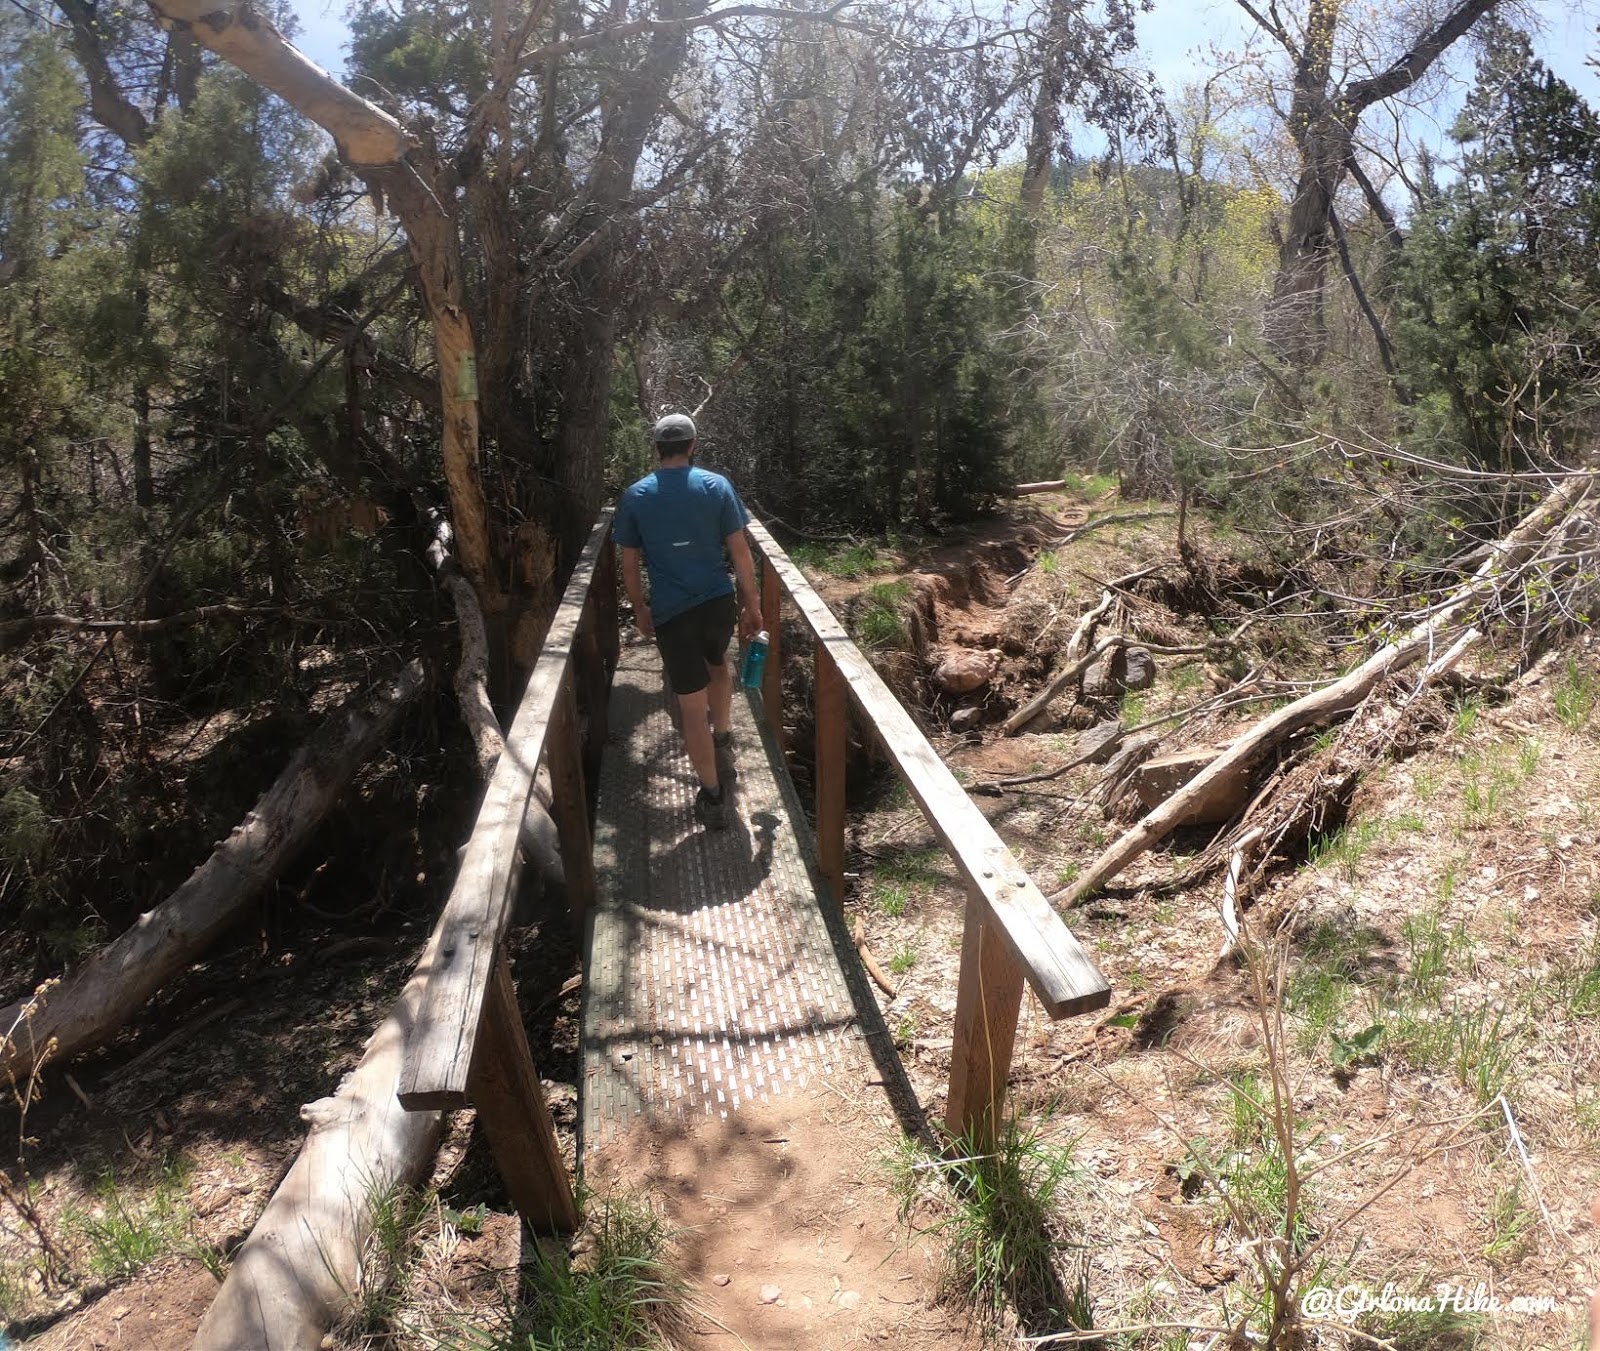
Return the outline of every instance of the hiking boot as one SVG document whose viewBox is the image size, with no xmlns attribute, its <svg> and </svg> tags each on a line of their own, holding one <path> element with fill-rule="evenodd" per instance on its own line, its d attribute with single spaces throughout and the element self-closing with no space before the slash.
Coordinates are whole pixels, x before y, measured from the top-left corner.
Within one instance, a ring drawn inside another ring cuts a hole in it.
<svg viewBox="0 0 1600 1351">
<path fill-rule="evenodd" d="M 713 733 L 713 746 L 720 780 L 724 784 L 738 776 L 738 768 L 734 753 L 734 742 L 733 731 L 722 733 Z"/>
<path fill-rule="evenodd" d="M 704 786 L 700 786 L 694 804 L 694 815 L 708 831 L 720 831 L 728 825 L 725 802 L 725 792 L 721 788 L 714 794 Z"/>
</svg>

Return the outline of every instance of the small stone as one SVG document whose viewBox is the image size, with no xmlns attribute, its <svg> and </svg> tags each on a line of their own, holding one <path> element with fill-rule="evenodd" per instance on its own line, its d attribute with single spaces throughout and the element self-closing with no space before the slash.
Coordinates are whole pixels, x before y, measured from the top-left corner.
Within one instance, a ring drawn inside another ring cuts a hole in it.
<svg viewBox="0 0 1600 1351">
<path fill-rule="evenodd" d="M 761 1287 L 759 1294 L 759 1302 L 764 1305 L 775 1304 L 781 1298 L 782 1292 L 778 1286 L 768 1284 Z"/>
<path fill-rule="evenodd" d="M 1076 740 L 1073 750 L 1076 757 L 1087 757 L 1089 763 L 1100 764 L 1108 760 L 1117 748 L 1122 738 L 1122 726 L 1118 720 L 1107 720 L 1099 723 L 1083 732 Z"/>
<path fill-rule="evenodd" d="M 951 716 L 950 723 L 951 730 L 955 732 L 963 732 L 973 729 L 982 721 L 983 711 L 981 707 L 966 707 L 958 710 Z"/>
<path fill-rule="evenodd" d="M 844 1290 L 838 1297 L 838 1304 L 840 1308 L 848 1310 L 856 1310 L 861 1304 L 861 1294 L 854 1290 Z"/>
<path fill-rule="evenodd" d="M 712 1283 L 720 1287 L 725 1287 L 730 1284 L 731 1279 L 730 1275 L 726 1273 L 716 1273 L 711 1277 Z"/>
<path fill-rule="evenodd" d="M 1152 655 L 1147 649 L 1137 646 L 1130 646 L 1124 650 L 1122 682 L 1125 688 L 1132 691 L 1140 691 L 1152 687 L 1156 677 L 1156 666 Z"/>
</svg>

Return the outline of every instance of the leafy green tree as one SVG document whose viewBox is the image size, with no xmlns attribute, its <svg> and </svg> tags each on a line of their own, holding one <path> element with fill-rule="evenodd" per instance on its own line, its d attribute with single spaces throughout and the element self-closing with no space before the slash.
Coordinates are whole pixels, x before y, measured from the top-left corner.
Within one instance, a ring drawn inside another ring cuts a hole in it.
<svg viewBox="0 0 1600 1351">
<path fill-rule="evenodd" d="M 54 33 L 21 29 L 11 19 L 0 31 L 0 76 L 10 92 L 0 107 L 0 485 L 12 500 L 0 499 L 0 533 L 19 541 L 19 552 L 8 560 L 0 556 L 8 575 L 35 604 L 59 600 L 65 576 L 59 556 L 66 530 L 62 514 L 69 445 L 86 428 L 81 367 L 73 346 L 56 322 L 57 291 L 62 263 L 82 225 L 84 174 L 76 134 L 79 87 Z"/>
<path fill-rule="evenodd" d="M 1488 30 L 1474 88 L 1454 133 L 1461 148 L 1456 175 L 1445 183 L 1430 173 L 1406 244 L 1397 335 L 1406 386 L 1417 400 L 1415 437 L 1424 448 L 1476 466 L 1508 470 L 1568 462 L 1576 437 L 1591 430 L 1600 394 L 1600 172 L 1600 116 L 1535 58 L 1525 34 L 1499 23 Z"/>
</svg>

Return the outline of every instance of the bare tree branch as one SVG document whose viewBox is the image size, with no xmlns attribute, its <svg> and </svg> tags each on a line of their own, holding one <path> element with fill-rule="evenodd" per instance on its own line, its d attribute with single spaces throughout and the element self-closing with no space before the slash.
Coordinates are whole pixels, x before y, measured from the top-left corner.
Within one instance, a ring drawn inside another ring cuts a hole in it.
<svg viewBox="0 0 1600 1351">
<path fill-rule="evenodd" d="M 1352 83 L 1339 102 L 1350 116 L 1357 116 L 1373 104 L 1398 94 L 1416 83 L 1447 48 L 1470 29 L 1475 22 L 1494 8 L 1498 0 L 1463 0 L 1443 21 L 1379 75 Z"/>
<path fill-rule="evenodd" d="M 1235 0 L 1239 5 L 1256 23 L 1265 32 L 1276 40 L 1284 49 L 1291 59 L 1298 61 L 1300 56 L 1299 49 L 1287 32 L 1277 20 L 1275 12 L 1270 18 L 1262 13 L 1248 0 Z"/>
<path fill-rule="evenodd" d="M 101 43 L 94 11 L 84 0 L 56 0 L 57 5 L 70 22 L 73 52 L 83 69 L 90 88 L 90 111 L 95 120 L 130 147 L 141 147 L 148 141 L 151 127 L 143 112 L 126 97 L 112 72 Z"/>
<path fill-rule="evenodd" d="M 524 68 L 552 59 L 641 35 L 682 33 L 735 19 L 756 18 L 772 18 L 792 22 L 825 23 L 864 30 L 865 26 L 842 20 L 840 16 L 855 0 L 840 0 L 826 10 L 810 11 L 758 4 L 733 5 L 705 14 L 675 19 L 644 19 L 612 25 L 571 38 L 547 44 L 529 52 L 521 61 Z"/>
</svg>

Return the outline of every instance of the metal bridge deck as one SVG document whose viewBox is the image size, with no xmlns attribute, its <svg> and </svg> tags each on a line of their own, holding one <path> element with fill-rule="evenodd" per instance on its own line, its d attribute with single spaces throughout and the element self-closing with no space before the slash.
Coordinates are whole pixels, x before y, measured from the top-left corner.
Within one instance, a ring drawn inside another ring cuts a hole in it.
<svg viewBox="0 0 1600 1351">
<path fill-rule="evenodd" d="M 811 859 L 810 830 L 776 746 L 746 692 L 735 691 L 734 722 L 738 775 L 732 785 L 728 830 L 712 833 L 700 828 L 691 811 L 697 781 L 676 732 L 654 644 L 625 644 L 610 695 L 608 741 L 602 765 L 594 843 L 598 898 L 591 915 L 582 1034 L 579 1141 L 586 1155 L 637 1126 L 692 1128 L 695 1120 L 724 1120 L 748 1107 L 803 1092 L 816 1081 L 846 1073 L 858 1085 L 870 1064 L 862 1022 L 879 1037 L 882 1025 L 843 928 Z"/>
</svg>

